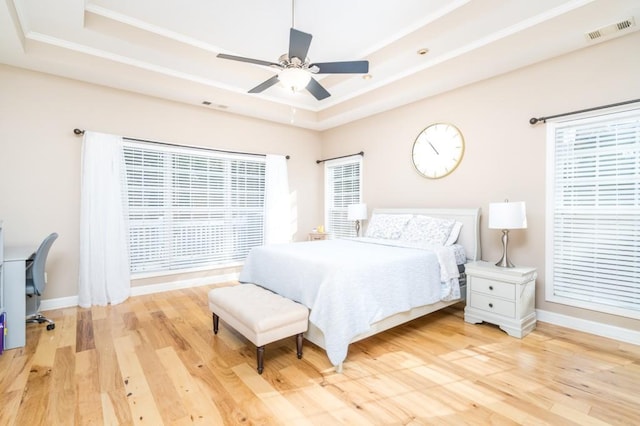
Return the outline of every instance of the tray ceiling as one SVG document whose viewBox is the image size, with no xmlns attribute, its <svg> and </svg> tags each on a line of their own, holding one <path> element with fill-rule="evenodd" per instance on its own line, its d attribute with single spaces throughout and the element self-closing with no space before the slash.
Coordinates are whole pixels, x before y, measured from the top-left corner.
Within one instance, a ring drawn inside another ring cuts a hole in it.
<svg viewBox="0 0 640 426">
<path fill-rule="evenodd" d="M 293 17 L 291 0 L 255 0 L 229 1 L 217 0 L 167 1 L 147 0 L 126 1 L 106 0 L 6 0 L 0 3 L 0 62 L 15 66 L 180 102 L 312 129 L 323 130 L 526 66 L 636 31 L 640 8 L 639 0 L 482 0 L 405 0 L 401 2 L 356 0 L 297 0 Z M 319 102 L 306 91 L 292 93 L 276 85 L 259 94 L 247 94 L 248 90 L 277 73 L 276 69 L 216 58 L 216 54 L 224 53 L 276 62 L 287 49 L 291 25 L 314 36 L 308 56 L 313 63 L 365 59 L 370 61 L 370 79 L 359 75 L 321 75 L 315 76 L 332 95 Z M 616 23 L 628 21 L 633 25 L 616 27 Z M 594 30 L 608 29 L 594 39 Z"/>
</svg>

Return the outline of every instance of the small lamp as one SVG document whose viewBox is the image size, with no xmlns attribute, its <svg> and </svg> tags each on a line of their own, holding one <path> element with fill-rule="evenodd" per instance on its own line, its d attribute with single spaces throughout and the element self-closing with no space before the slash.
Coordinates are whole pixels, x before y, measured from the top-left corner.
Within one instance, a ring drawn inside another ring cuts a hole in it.
<svg viewBox="0 0 640 426">
<path fill-rule="evenodd" d="M 348 206 L 348 220 L 355 221 L 356 236 L 359 236 L 360 226 L 360 221 L 367 218 L 367 205 L 362 203 L 360 204 L 354 204 Z"/>
<path fill-rule="evenodd" d="M 501 229 L 503 234 L 502 236 L 503 250 L 502 258 L 496 264 L 496 266 L 508 268 L 513 268 L 514 266 L 509 260 L 507 251 L 508 241 L 508 234 L 510 229 L 523 229 L 527 228 L 526 211 L 526 207 L 524 202 L 510 202 L 506 199 L 505 202 L 497 203 L 490 203 L 489 210 L 489 229 Z"/>
</svg>

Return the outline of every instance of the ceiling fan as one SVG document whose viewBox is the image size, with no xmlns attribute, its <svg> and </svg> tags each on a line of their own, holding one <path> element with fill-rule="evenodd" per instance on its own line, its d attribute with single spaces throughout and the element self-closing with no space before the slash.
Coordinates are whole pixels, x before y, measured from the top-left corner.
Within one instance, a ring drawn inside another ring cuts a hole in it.
<svg viewBox="0 0 640 426">
<path fill-rule="evenodd" d="M 323 100 L 331 95 L 318 81 L 313 78 L 312 74 L 338 74 L 361 73 L 366 74 L 370 65 L 367 60 L 336 62 L 311 63 L 307 57 L 308 50 L 312 39 L 312 35 L 295 29 L 293 23 L 290 32 L 289 48 L 288 52 L 280 56 L 277 62 L 273 62 L 219 53 L 216 57 L 271 67 L 278 69 L 279 73 L 251 89 L 248 93 L 259 93 L 280 82 L 288 89 L 296 92 L 305 88 L 318 100 Z"/>
</svg>

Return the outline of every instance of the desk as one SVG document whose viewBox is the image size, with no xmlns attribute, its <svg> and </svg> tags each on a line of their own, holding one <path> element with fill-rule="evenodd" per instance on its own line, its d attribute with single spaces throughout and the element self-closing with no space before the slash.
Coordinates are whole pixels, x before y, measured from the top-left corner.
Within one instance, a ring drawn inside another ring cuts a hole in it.
<svg viewBox="0 0 640 426">
<path fill-rule="evenodd" d="M 26 260 L 35 252 L 35 248 L 31 246 L 23 247 L 14 247 L 8 246 L 4 248 L 4 301 L 7 318 L 7 333 L 5 343 L 5 349 L 9 349 L 25 346 L 26 294 L 25 286 L 26 284 Z"/>
</svg>

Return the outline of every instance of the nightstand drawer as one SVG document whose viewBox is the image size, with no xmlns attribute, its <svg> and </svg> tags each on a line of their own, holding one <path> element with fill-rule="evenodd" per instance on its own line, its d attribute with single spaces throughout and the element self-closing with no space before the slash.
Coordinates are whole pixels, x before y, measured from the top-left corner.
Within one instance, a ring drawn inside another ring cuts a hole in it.
<svg viewBox="0 0 640 426">
<path fill-rule="evenodd" d="M 472 291 L 478 292 L 511 300 L 515 300 L 515 286 L 512 284 L 484 278 L 480 277 L 473 277 L 471 287 Z"/>
<path fill-rule="evenodd" d="M 472 291 L 471 294 L 470 306 L 474 308 L 489 312 L 495 313 L 495 314 L 511 318 L 515 317 L 516 306 L 515 302 L 505 300 Z"/>
</svg>

